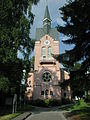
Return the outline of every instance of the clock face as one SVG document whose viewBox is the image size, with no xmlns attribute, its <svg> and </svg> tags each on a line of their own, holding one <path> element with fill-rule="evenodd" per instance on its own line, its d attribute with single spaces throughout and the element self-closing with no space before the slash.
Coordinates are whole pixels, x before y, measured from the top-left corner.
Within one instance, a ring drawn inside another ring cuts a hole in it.
<svg viewBox="0 0 90 120">
<path fill-rule="evenodd" d="M 45 45 L 49 45 L 50 43 L 51 42 L 47 40 L 44 42 Z"/>
</svg>

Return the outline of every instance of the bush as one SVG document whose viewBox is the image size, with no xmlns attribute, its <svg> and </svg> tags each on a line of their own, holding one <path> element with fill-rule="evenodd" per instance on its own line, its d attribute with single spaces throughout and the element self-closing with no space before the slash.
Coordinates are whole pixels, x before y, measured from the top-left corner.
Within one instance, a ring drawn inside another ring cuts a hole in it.
<svg viewBox="0 0 90 120">
<path fill-rule="evenodd" d="M 42 100 L 40 99 L 36 99 L 38 100 L 30 101 L 29 104 L 31 105 L 41 107 L 45 107 L 56 106 L 60 106 L 61 105 L 61 101 L 59 100 L 53 99 L 55 100 L 49 99 Z"/>
<path fill-rule="evenodd" d="M 69 104 L 72 102 L 67 98 L 62 98 L 62 105 Z"/>
<path fill-rule="evenodd" d="M 49 102 L 49 106 L 60 106 L 61 105 L 61 101 L 59 100 L 53 99 L 52 101 L 52 98 Z"/>
<path fill-rule="evenodd" d="M 35 100 L 33 102 L 33 100 L 28 103 L 31 105 L 41 107 L 45 107 L 46 106 L 44 101 L 40 99 Z"/>
<path fill-rule="evenodd" d="M 48 107 L 50 103 L 50 100 L 49 99 L 45 99 L 44 102 L 46 107 Z"/>
<path fill-rule="evenodd" d="M 28 103 L 31 105 L 41 107 L 48 107 L 59 106 L 63 104 L 67 104 L 71 103 L 69 99 L 63 98 L 62 99 L 62 103 L 60 100 L 52 99 L 47 99 L 43 100 L 39 99 L 33 101 L 33 100 Z"/>
</svg>

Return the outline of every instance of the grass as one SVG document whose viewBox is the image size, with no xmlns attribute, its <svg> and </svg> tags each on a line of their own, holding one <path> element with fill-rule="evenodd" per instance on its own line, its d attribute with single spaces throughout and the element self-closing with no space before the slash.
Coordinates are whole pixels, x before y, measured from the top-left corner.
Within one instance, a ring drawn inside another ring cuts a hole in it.
<svg viewBox="0 0 90 120">
<path fill-rule="evenodd" d="M 11 119 L 16 117 L 24 112 L 29 110 L 33 110 L 35 108 L 33 106 L 29 105 L 27 105 L 23 106 L 25 105 L 21 106 L 21 108 L 18 108 L 17 113 L 13 114 L 12 113 L 12 109 L 9 107 L 0 108 L 0 120 L 11 120 Z"/>
<path fill-rule="evenodd" d="M 0 116 L 0 120 L 9 120 L 16 117 L 22 113 L 14 113 L 16 114 L 11 114 Z"/>
<path fill-rule="evenodd" d="M 65 108 L 63 109 L 68 110 L 71 112 L 67 114 L 67 118 L 68 117 L 78 116 L 77 119 L 74 120 L 90 120 L 90 103 L 89 103 L 84 102 L 84 100 L 80 100 L 80 102 L 78 102 L 75 104 Z"/>
</svg>

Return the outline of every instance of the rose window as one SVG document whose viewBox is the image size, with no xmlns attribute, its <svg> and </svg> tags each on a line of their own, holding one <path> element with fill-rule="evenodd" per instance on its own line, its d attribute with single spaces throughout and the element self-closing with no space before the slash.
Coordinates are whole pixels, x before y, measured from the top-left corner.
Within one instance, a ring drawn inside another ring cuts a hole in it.
<svg viewBox="0 0 90 120">
<path fill-rule="evenodd" d="M 49 72 L 45 72 L 42 76 L 42 77 L 45 82 L 49 82 L 51 79 L 51 73 Z"/>
</svg>

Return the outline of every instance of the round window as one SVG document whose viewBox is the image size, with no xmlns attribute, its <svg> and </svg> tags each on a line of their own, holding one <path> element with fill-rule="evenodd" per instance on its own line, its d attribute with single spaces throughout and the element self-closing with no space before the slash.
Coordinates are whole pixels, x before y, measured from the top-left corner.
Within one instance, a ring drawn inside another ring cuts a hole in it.
<svg viewBox="0 0 90 120">
<path fill-rule="evenodd" d="M 49 72 L 44 72 L 42 76 L 42 77 L 45 82 L 49 82 L 50 81 L 52 77 L 51 78 L 51 73 Z"/>
</svg>

